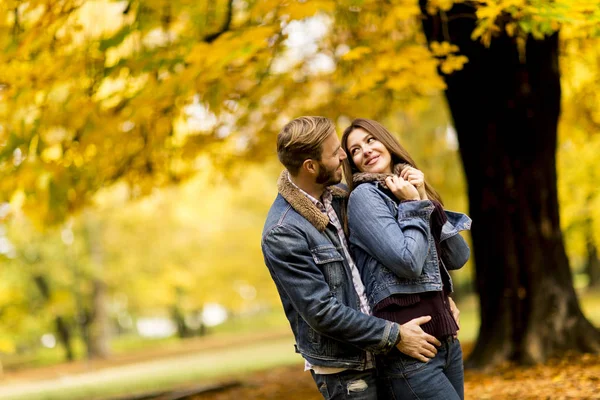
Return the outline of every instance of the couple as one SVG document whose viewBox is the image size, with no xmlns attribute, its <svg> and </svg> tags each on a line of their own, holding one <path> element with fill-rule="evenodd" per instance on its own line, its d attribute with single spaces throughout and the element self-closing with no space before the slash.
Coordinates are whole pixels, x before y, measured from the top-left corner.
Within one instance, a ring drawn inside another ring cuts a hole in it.
<svg viewBox="0 0 600 400">
<path fill-rule="evenodd" d="M 305 358 L 305 370 L 310 370 L 319 390 L 326 399 L 464 399 L 464 382 L 461 346 L 456 337 L 458 329 L 458 311 L 449 295 L 452 291 L 452 282 L 448 270 L 461 268 L 470 256 L 469 248 L 458 232 L 470 228 L 470 220 L 466 215 L 443 210 L 439 195 L 426 182 L 410 156 L 392 135 L 377 121 L 357 118 L 345 131 L 340 145 L 333 122 L 323 117 L 300 117 L 288 123 L 277 136 L 277 155 L 285 168 L 278 181 L 278 195 L 268 214 L 262 237 L 262 248 L 266 264 L 276 285 L 296 341 L 296 350 Z M 340 185 L 343 169 L 350 194 Z"/>
</svg>

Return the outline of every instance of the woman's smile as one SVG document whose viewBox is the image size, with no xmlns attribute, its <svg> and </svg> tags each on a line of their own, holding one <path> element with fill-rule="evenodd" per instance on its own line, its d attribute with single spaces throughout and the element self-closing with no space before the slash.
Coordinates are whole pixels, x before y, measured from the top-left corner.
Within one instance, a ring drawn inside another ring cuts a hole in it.
<svg viewBox="0 0 600 400">
<path fill-rule="evenodd" d="M 378 161 L 379 159 L 379 155 L 376 155 L 367 160 L 366 165 L 372 165 Z"/>
</svg>

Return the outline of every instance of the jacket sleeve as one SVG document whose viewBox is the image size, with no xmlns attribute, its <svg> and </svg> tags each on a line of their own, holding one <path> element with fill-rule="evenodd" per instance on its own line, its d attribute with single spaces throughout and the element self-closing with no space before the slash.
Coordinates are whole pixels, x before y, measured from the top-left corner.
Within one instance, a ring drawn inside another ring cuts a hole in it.
<svg viewBox="0 0 600 400">
<path fill-rule="evenodd" d="M 441 242 L 440 246 L 441 250 L 441 257 L 447 270 L 456 270 L 462 268 L 468 260 L 470 256 L 470 248 L 462 236 L 458 233 Z"/>
<path fill-rule="evenodd" d="M 353 191 L 350 197 L 348 207 L 348 222 L 350 233 L 350 242 L 364 250 L 400 278 L 414 279 L 420 277 L 429 249 L 429 239 L 430 231 L 429 224 L 430 216 L 434 208 L 430 200 L 403 202 L 397 206 L 397 217 L 395 217 L 376 187 L 372 185 L 363 184 Z"/>
<path fill-rule="evenodd" d="M 331 292 L 322 272 L 317 265 L 307 245 L 307 239 L 297 228 L 278 224 L 263 237 L 262 248 L 266 263 L 281 296 L 287 297 L 296 311 L 312 329 L 322 334 L 375 353 L 385 353 L 393 348 L 398 338 L 400 328 L 397 324 L 362 313 L 339 302 Z"/>
</svg>

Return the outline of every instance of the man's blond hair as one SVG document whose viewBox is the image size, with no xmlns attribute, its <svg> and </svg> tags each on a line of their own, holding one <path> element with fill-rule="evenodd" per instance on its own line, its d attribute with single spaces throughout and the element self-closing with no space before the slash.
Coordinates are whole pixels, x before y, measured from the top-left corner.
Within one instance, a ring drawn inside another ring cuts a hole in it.
<svg viewBox="0 0 600 400">
<path fill-rule="evenodd" d="M 322 152 L 322 144 L 331 134 L 335 134 L 335 126 L 331 120 L 327 118 L 318 116 L 304 116 L 295 119 L 286 124 L 279 133 L 277 137 L 277 153 L 280 161 L 293 176 L 297 175 L 304 161 L 308 159 L 312 159 L 316 161 L 320 161 Z"/>
</svg>

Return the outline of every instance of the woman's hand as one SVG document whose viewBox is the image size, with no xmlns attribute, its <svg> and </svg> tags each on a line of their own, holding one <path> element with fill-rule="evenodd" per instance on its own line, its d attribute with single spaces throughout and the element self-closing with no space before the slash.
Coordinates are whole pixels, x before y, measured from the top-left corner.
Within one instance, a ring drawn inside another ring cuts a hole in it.
<svg viewBox="0 0 600 400">
<path fill-rule="evenodd" d="M 413 167 L 407 166 L 400 171 L 400 176 L 405 180 L 412 184 L 417 190 L 419 194 L 421 200 L 429 200 L 425 188 L 425 180 L 423 172 Z"/>
<path fill-rule="evenodd" d="M 460 312 L 455 303 L 451 297 L 448 297 L 447 296 L 450 307 L 450 309 L 455 320 L 457 324 L 459 329 L 460 329 Z"/>
<path fill-rule="evenodd" d="M 386 185 L 392 192 L 400 201 L 407 200 L 421 200 L 419 193 L 415 187 L 410 183 L 404 179 L 400 176 L 390 176 L 385 179 Z"/>
</svg>

